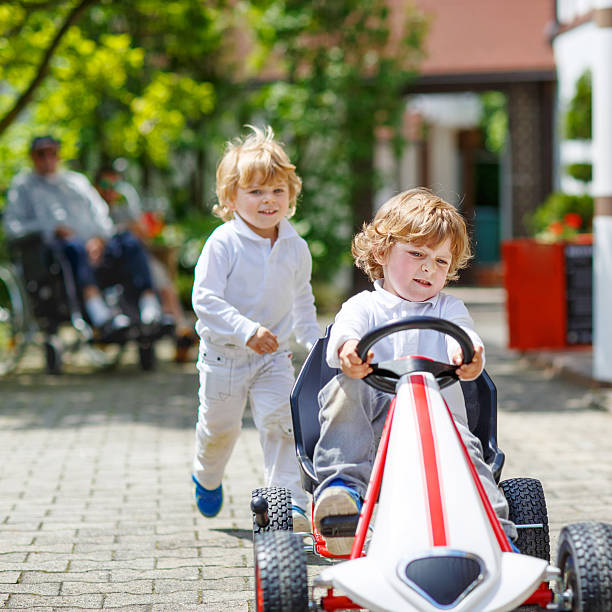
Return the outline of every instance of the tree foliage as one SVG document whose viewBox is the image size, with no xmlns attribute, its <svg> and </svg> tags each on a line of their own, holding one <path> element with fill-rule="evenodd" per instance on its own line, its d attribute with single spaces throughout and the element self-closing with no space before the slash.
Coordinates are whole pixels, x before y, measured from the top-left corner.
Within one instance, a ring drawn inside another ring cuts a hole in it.
<svg viewBox="0 0 612 612">
<path fill-rule="evenodd" d="M 208 207 L 214 196 L 214 169 L 225 142 L 238 134 L 246 123 L 271 123 L 280 139 L 285 141 L 305 185 L 295 224 L 310 244 L 318 278 L 330 278 L 348 257 L 351 234 L 370 214 L 375 187 L 373 153 L 377 129 L 392 129 L 397 135 L 404 106 L 402 91 L 418 64 L 426 24 L 419 13 L 405 5 L 393 15 L 384 0 L 234 0 L 23 0 L 0 4 L 0 193 L 4 192 L 16 171 L 27 164 L 27 148 L 33 134 L 52 133 L 62 140 L 63 157 L 91 176 L 100 164 L 125 157 L 130 178 L 145 195 L 161 193 L 170 201 L 171 213 L 192 228 L 213 227 Z"/>
<path fill-rule="evenodd" d="M 303 206 L 298 210 L 303 234 L 309 241 L 314 258 L 317 276 L 324 278 L 333 276 L 342 260 L 350 257 L 350 237 L 371 215 L 376 182 L 373 159 L 377 131 L 386 128 L 399 135 L 405 102 L 402 93 L 408 81 L 413 77 L 420 58 L 426 23 L 422 14 L 404 4 L 400 13 L 391 14 L 387 3 L 381 0 L 346 0 L 339 2 L 285 0 L 285 2 L 258 2 L 251 9 L 258 12 L 255 20 L 260 42 L 283 60 L 287 78 L 270 84 L 257 92 L 254 99 L 267 117 L 291 143 L 295 161 L 304 178 Z"/>
<path fill-rule="evenodd" d="M 592 135 L 592 79 L 591 70 L 586 70 L 577 81 L 574 95 L 571 100 L 565 116 L 565 136 L 569 139 L 591 139 Z"/>
</svg>

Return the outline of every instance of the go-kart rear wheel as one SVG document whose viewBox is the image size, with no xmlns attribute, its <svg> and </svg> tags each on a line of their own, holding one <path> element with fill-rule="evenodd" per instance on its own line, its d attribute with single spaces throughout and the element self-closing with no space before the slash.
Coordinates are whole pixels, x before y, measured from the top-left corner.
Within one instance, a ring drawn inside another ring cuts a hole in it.
<svg viewBox="0 0 612 612">
<path fill-rule="evenodd" d="M 543 525 L 543 527 L 518 528 L 518 537 L 515 543 L 521 553 L 550 561 L 550 540 L 547 510 L 543 488 L 539 480 L 531 478 L 514 478 L 500 482 L 500 487 L 506 498 L 509 508 L 509 519 L 517 525 Z"/>
<path fill-rule="evenodd" d="M 557 565 L 561 571 L 564 593 L 571 602 L 571 611 L 576 612 L 607 612 L 612 610 L 612 525 L 596 522 L 586 522 L 567 525 L 560 533 L 557 556 Z"/>
<path fill-rule="evenodd" d="M 257 612 L 306 612 L 309 608 L 306 559 L 301 538 L 291 532 L 283 531 L 274 531 L 267 533 L 259 533 L 254 540 L 254 552 L 256 608 Z"/>
<path fill-rule="evenodd" d="M 254 536 L 260 533 L 274 531 L 292 531 L 293 527 L 291 506 L 292 502 L 290 490 L 282 487 L 265 487 L 252 490 L 252 499 L 256 497 L 262 497 L 267 501 L 268 507 L 268 514 L 269 524 L 262 528 L 258 524 L 253 516 L 253 532 Z"/>
</svg>

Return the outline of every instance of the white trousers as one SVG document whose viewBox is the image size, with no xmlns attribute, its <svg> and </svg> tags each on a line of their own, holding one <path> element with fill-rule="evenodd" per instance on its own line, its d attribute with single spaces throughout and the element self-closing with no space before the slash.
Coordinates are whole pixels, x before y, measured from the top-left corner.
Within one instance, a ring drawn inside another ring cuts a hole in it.
<svg viewBox="0 0 612 612">
<path fill-rule="evenodd" d="M 289 399 L 294 380 L 294 371 L 289 351 L 280 350 L 273 354 L 259 355 L 249 349 L 242 349 L 216 345 L 201 341 L 197 365 L 200 380 L 199 395 L 199 411 L 196 429 L 193 473 L 200 484 L 207 489 L 217 488 L 223 479 L 224 471 L 241 430 L 243 415 L 248 398 L 264 455 L 264 476 L 265 486 L 287 487 L 292 493 L 293 502 L 303 508 L 307 508 L 308 498 L 301 485 L 296 455 Z"/>
</svg>

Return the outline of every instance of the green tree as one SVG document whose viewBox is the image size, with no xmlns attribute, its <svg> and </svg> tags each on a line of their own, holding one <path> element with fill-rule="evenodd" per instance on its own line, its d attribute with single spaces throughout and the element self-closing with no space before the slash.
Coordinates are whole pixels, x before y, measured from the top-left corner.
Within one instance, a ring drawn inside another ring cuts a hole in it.
<svg viewBox="0 0 612 612">
<path fill-rule="evenodd" d="M 571 100 L 565 116 L 565 134 L 568 139 L 590 139 L 592 136 L 592 81 L 591 70 L 586 70 L 577 81 L 574 95 Z"/>
<path fill-rule="evenodd" d="M 419 63 L 426 22 L 418 11 L 402 4 L 401 11 L 391 14 L 387 1 L 379 0 L 345 0 L 337 2 L 287 0 L 252 3 L 251 10 L 260 42 L 277 58 L 281 58 L 286 77 L 261 89 L 254 97 L 264 113 L 292 148 L 293 157 L 304 180 L 303 206 L 298 209 L 299 227 L 311 245 L 317 277 L 333 277 L 342 262 L 350 258 L 350 238 L 372 214 L 373 197 L 377 184 L 373 164 L 373 156 L 377 130 L 387 128 L 393 130 L 397 140 L 405 103 L 403 92 Z M 356 270 L 353 282 L 355 289 L 363 286 L 365 278 Z"/>
<path fill-rule="evenodd" d="M 33 134 L 51 132 L 62 139 L 64 157 L 73 160 L 74 167 L 91 175 L 99 165 L 121 156 L 129 162 L 130 177 L 144 194 L 162 192 L 170 199 L 174 217 L 189 220 L 185 228 L 195 234 L 215 226 L 208 207 L 214 197 L 214 170 L 225 141 L 235 136 L 246 123 L 271 123 L 280 139 L 285 141 L 304 181 L 303 201 L 295 223 L 312 248 L 316 278 L 331 278 L 341 264 L 349 259 L 350 236 L 369 216 L 377 180 L 372 167 L 377 129 L 398 130 L 404 106 L 402 91 L 418 64 L 426 24 L 419 13 L 404 6 L 393 15 L 383 0 L 346 0 L 302 2 L 298 0 L 245 0 L 238 2 L 187 0 L 23 0 L 0 5 L 0 118 L 5 128 L 0 134 L 0 195 L 16 171 L 26 163 L 28 145 Z M 199 249 L 187 240 L 191 261 Z"/>
<path fill-rule="evenodd" d="M 79 156 L 79 168 L 91 171 L 104 160 L 122 156 L 138 160 L 142 166 L 166 167 L 171 157 L 171 152 L 185 142 L 195 138 L 191 128 L 212 112 L 215 104 L 215 87 L 202 72 L 192 73 L 185 56 L 201 57 L 220 47 L 222 19 L 218 19 L 214 2 L 201 3 L 196 0 L 182 0 L 178 2 L 101 0 L 22 2 L 0 7 L 0 29 L 4 34 L 0 48 L 0 80 L 5 84 L 0 99 L 1 157 L 7 161 L 0 179 L 4 186 L 23 160 L 32 134 L 50 130 L 62 138 L 64 157 Z"/>
</svg>

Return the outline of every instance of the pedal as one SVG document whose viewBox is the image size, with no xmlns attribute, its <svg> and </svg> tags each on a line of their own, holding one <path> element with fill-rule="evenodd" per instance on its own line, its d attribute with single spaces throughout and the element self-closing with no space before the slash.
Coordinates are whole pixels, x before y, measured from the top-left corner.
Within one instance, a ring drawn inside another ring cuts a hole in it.
<svg viewBox="0 0 612 612">
<path fill-rule="evenodd" d="M 337 515 L 324 517 L 320 522 L 320 532 L 323 537 L 351 537 L 355 535 L 359 518 L 358 514 L 352 515 Z"/>
</svg>

